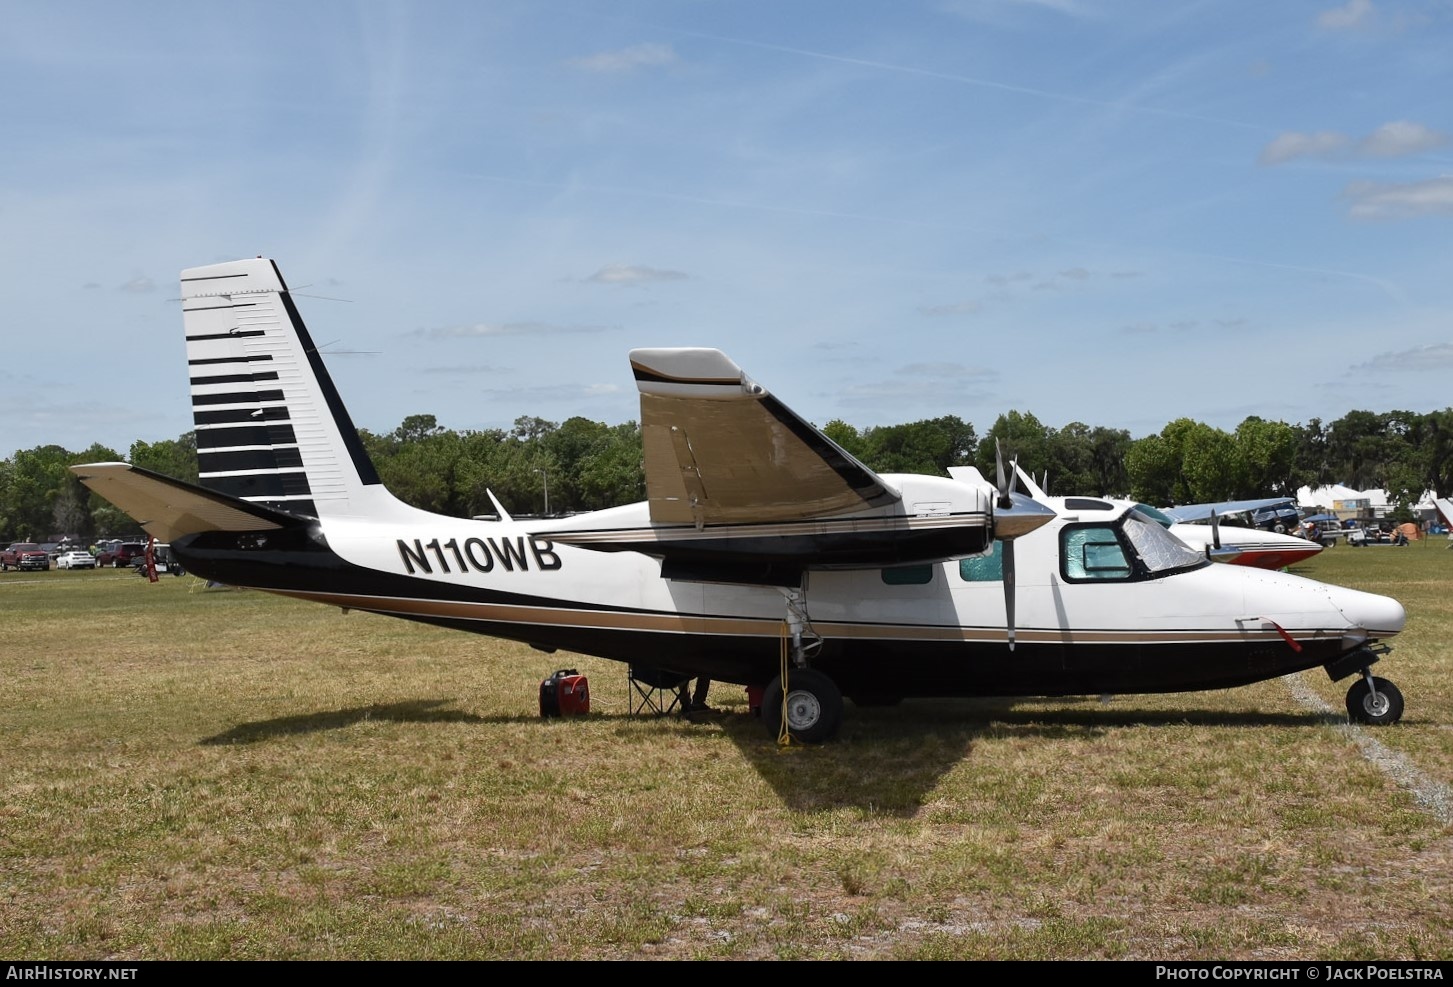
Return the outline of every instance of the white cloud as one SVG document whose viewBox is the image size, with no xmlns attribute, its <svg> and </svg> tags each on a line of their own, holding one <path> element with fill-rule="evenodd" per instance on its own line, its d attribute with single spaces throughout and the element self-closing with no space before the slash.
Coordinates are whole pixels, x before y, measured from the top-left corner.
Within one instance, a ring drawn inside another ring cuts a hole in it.
<svg viewBox="0 0 1453 987">
<path fill-rule="evenodd" d="M 894 373 L 903 376 L 950 379 L 958 381 L 972 380 L 985 381 L 998 379 L 998 372 L 984 368 L 968 367 L 955 362 L 918 362 L 900 367 Z"/>
<path fill-rule="evenodd" d="M 623 389 L 617 385 L 601 383 L 584 384 L 575 383 L 554 383 L 550 384 L 511 388 L 485 388 L 472 392 L 476 397 L 501 401 L 518 401 L 523 398 L 532 401 L 566 401 L 615 395 Z"/>
<path fill-rule="evenodd" d="M 1348 212 L 1354 218 L 1372 220 L 1395 220 L 1437 215 L 1453 215 L 1453 177 L 1441 177 L 1431 180 L 1400 184 L 1365 182 L 1352 183 L 1344 189 L 1343 196 L 1352 201 Z"/>
<path fill-rule="evenodd" d="M 566 334 L 593 333 L 611 331 L 620 327 L 593 325 L 564 325 L 536 322 L 502 323 L 501 324 L 481 323 L 470 325 L 413 330 L 409 335 L 434 339 L 471 338 L 522 335 L 532 335 L 536 336 Z"/>
<path fill-rule="evenodd" d="M 992 386 L 1001 377 L 997 371 L 985 368 L 969 367 L 954 362 L 919 362 L 902 366 L 895 371 L 893 378 L 883 378 L 842 388 L 835 393 L 839 404 L 848 407 L 866 407 L 879 406 L 900 409 L 908 407 L 942 408 L 948 401 L 961 405 L 964 401 L 981 400 L 990 395 Z"/>
<path fill-rule="evenodd" d="M 1033 277 L 1032 273 L 1020 271 L 1010 275 L 990 275 L 985 278 L 988 283 L 1003 287 L 1015 282 L 1021 282 L 1031 280 Z"/>
<path fill-rule="evenodd" d="M 1368 24 L 1376 12 L 1371 0 L 1349 0 L 1345 4 L 1325 11 L 1318 15 L 1317 22 L 1320 27 L 1333 30 L 1354 29 Z"/>
<path fill-rule="evenodd" d="M 1012 10 L 1041 9 L 1076 17 L 1090 16 L 1091 12 L 1081 0 L 944 0 L 937 7 L 943 12 L 970 19 L 996 21 Z"/>
<path fill-rule="evenodd" d="M 1263 148 L 1258 159 L 1262 165 L 1275 165 L 1299 158 L 1337 159 L 1346 157 L 1367 159 L 1400 157 L 1418 154 L 1448 144 L 1449 135 L 1410 121 L 1393 121 L 1379 127 L 1369 135 L 1356 141 L 1346 134 L 1329 131 L 1313 133 L 1287 132 L 1280 135 Z"/>
<path fill-rule="evenodd" d="M 664 270 L 636 265 L 607 265 L 585 279 L 585 282 L 607 284 L 633 284 L 685 280 L 690 279 L 686 273 L 672 270 Z"/>
<path fill-rule="evenodd" d="M 1258 162 L 1265 165 L 1273 165 L 1304 157 L 1329 157 L 1341 153 L 1349 143 L 1349 138 L 1345 135 L 1333 132 L 1323 132 L 1312 134 L 1288 132 L 1278 136 L 1261 151 Z"/>
<path fill-rule="evenodd" d="M 1448 135 L 1410 121 L 1395 121 L 1383 125 L 1358 143 L 1357 150 L 1360 155 L 1368 157 L 1398 157 L 1415 154 L 1445 145 L 1449 140 Z"/>
<path fill-rule="evenodd" d="M 1453 368 L 1453 343 L 1439 343 L 1397 352 L 1379 354 L 1369 361 L 1353 368 L 1353 372 L 1383 371 L 1394 372 L 1406 372 L 1436 370 L 1445 370 Z"/>
<path fill-rule="evenodd" d="M 460 366 L 444 366 L 423 368 L 421 372 L 427 374 L 471 375 L 480 374 L 498 374 L 511 372 L 510 368 L 487 365 L 462 365 Z"/>
<path fill-rule="evenodd" d="M 129 293 L 148 293 L 156 290 L 156 285 L 150 278 L 143 276 L 136 276 L 127 282 L 119 286 L 118 290 Z"/>
<path fill-rule="evenodd" d="M 643 43 L 614 51 L 600 53 L 571 60 L 569 64 L 587 71 L 611 74 L 633 73 L 636 69 L 669 66 L 680 61 L 671 44 Z"/>
<path fill-rule="evenodd" d="M 1090 271 L 1081 267 L 1058 271 L 1060 277 L 1072 280 L 1077 280 L 1082 281 L 1088 279 L 1092 276 Z"/>
<path fill-rule="evenodd" d="M 964 314 L 974 314 L 981 310 L 981 304 L 976 301 L 965 301 L 932 306 L 923 306 L 919 308 L 921 314 L 932 317 L 950 316 Z"/>
</svg>

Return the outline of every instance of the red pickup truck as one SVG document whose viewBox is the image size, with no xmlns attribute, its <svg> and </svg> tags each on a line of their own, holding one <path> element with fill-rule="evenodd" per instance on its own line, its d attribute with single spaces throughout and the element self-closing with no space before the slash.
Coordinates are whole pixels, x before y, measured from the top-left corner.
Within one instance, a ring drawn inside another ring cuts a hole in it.
<svg viewBox="0 0 1453 987">
<path fill-rule="evenodd" d="M 36 543 L 16 542 L 0 552 L 0 571 L 7 571 L 12 568 L 22 570 L 49 570 L 50 560 L 48 552 Z"/>
</svg>

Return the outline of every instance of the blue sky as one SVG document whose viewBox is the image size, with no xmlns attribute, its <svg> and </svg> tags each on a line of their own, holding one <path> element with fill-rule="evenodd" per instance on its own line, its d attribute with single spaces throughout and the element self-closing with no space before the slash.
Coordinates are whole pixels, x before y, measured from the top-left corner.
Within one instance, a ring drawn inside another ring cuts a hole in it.
<svg viewBox="0 0 1453 987">
<path fill-rule="evenodd" d="M 457 430 L 508 427 L 520 415 L 622 422 L 639 417 L 626 354 L 634 346 L 718 346 L 805 418 L 867 426 L 955 414 L 984 431 L 1011 408 L 1057 428 L 1074 421 L 1150 434 L 1183 415 L 1229 430 L 1250 414 L 1297 423 L 1359 409 L 1428 411 L 1453 405 L 1453 257 L 1453 6 L 1445 0 L 1285 0 L 1277 3 L 1078 0 L 468 2 L 0 2 L 0 296 L 4 301 L 0 455 L 50 442 L 72 449 L 174 438 L 191 428 L 176 276 L 185 267 L 262 254 L 277 260 L 359 426 L 384 433 L 415 413 Z"/>
</svg>

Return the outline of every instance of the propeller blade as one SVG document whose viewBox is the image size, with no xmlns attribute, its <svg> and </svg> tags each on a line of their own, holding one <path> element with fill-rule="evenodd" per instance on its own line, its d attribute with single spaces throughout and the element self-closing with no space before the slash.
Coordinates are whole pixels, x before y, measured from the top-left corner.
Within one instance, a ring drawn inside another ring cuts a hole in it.
<svg viewBox="0 0 1453 987">
<path fill-rule="evenodd" d="M 996 447 L 996 489 L 998 493 L 1001 505 L 1006 496 L 1007 489 L 1005 473 L 1001 447 L 997 437 L 995 441 Z"/>
<path fill-rule="evenodd" d="M 1010 495 L 1014 479 L 1006 475 L 1001 446 L 996 436 L 996 488 L 998 495 L 998 507 L 1005 509 L 1013 508 L 1013 501 Z M 1017 460 L 1013 465 L 1017 468 Z"/>
<path fill-rule="evenodd" d="M 1210 513 L 1210 521 L 1213 537 L 1213 542 L 1215 549 L 1220 550 L 1222 546 L 1219 535 L 1219 522 L 1216 513 L 1213 508 Z"/>
<path fill-rule="evenodd" d="M 1002 571 L 1005 597 L 1007 637 L 1009 650 L 1013 651 L 1015 647 L 1015 580 L 1014 539 L 1002 541 Z"/>
</svg>

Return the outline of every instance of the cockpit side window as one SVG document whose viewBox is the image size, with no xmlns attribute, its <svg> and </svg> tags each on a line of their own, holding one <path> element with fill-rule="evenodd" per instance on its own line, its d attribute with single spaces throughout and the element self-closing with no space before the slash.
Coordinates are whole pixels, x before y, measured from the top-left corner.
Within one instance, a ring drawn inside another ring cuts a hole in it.
<svg viewBox="0 0 1453 987">
<path fill-rule="evenodd" d="M 1134 567 L 1112 525 L 1083 525 L 1064 529 L 1061 534 L 1061 560 L 1063 577 L 1069 581 L 1125 581 L 1134 577 Z"/>
</svg>

